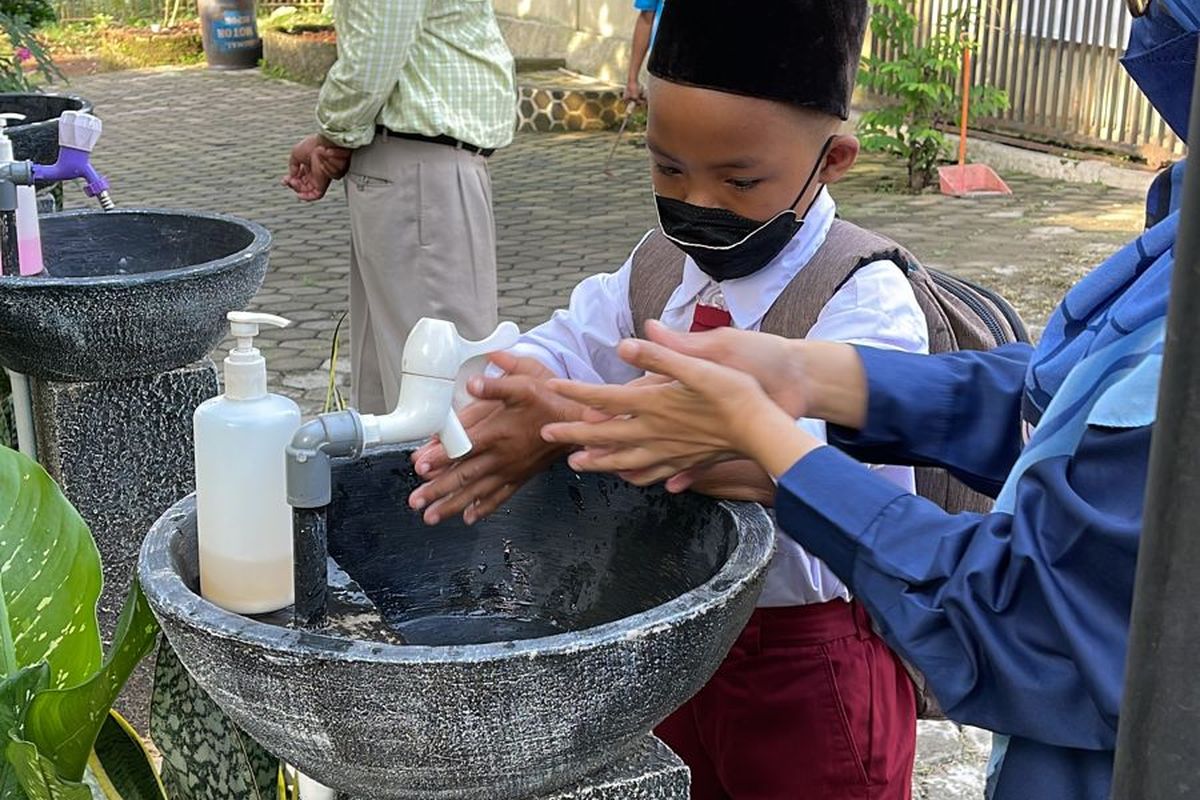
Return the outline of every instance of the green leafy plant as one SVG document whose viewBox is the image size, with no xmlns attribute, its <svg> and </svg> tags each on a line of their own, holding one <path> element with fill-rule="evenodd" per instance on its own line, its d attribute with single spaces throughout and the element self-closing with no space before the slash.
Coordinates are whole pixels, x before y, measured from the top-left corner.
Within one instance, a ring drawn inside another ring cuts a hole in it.
<svg viewBox="0 0 1200 800">
<path fill-rule="evenodd" d="M 8 800 L 91 800 L 94 785 L 104 798 L 164 797 L 155 779 L 146 784 L 147 771 L 130 768 L 127 746 L 118 768 L 106 768 L 106 754 L 95 748 L 108 727 L 106 742 L 113 742 L 111 706 L 136 665 L 155 646 L 158 628 L 141 589 L 135 584 L 128 595 L 108 656 L 103 658 L 95 607 L 103 581 L 99 554 L 84 521 L 41 467 L 15 451 L 0 447 L 0 613 L 0 796 Z M 112 782 L 117 775 L 129 784 L 122 789 Z"/>
<path fill-rule="evenodd" d="M 34 34 L 25 18 L 0 12 L 0 28 L 8 38 L 12 50 L 6 55 L 0 53 L 0 91 L 11 92 L 25 92 L 34 91 L 35 77 L 39 76 L 46 81 L 62 80 L 63 76 L 42 44 Z"/>
<path fill-rule="evenodd" d="M 160 647 L 156 668 L 151 727 L 163 756 L 161 777 L 142 739 L 112 706 L 131 673 L 158 641 L 158 627 L 140 585 L 131 586 L 108 654 L 103 657 L 95 607 L 103 585 L 100 556 L 85 523 L 43 468 L 16 451 L 0 448 L 0 800 L 229 800 L 300 800 L 298 783 L 287 784 L 279 761 L 234 725 L 189 675 L 167 643 Z"/>
<path fill-rule="evenodd" d="M 284 6 L 277 9 L 261 24 L 264 29 L 290 33 L 298 33 L 312 31 L 324 31 L 331 30 L 334 26 L 332 15 L 323 11 L 319 12 L 290 6 Z"/>
<path fill-rule="evenodd" d="M 25 20 L 29 25 L 36 27 L 53 22 L 57 19 L 55 7 L 50 0 L 0 0 L 0 13 L 8 16 Z"/>
<path fill-rule="evenodd" d="M 965 51 L 977 52 L 978 42 L 969 35 L 976 15 L 966 10 L 947 11 L 938 18 L 928 42 L 919 44 L 918 21 L 913 11 L 914 0 L 872 0 L 871 30 L 878 50 L 890 56 L 864 55 L 859 81 L 866 90 L 884 98 L 883 107 L 864 112 L 859 127 L 860 138 L 865 149 L 891 153 L 906 160 L 910 191 L 919 192 L 935 180 L 937 165 L 945 153 L 947 140 L 941 126 L 957 122 L 960 116 L 963 55 Z M 970 118 L 994 115 L 1008 106 L 1007 93 L 994 87 L 973 85 L 970 96 Z"/>
<path fill-rule="evenodd" d="M 162 28 L 168 29 L 174 27 L 180 20 L 185 7 L 183 0 L 163 0 L 163 15 L 161 24 Z"/>
<path fill-rule="evenodd" d="M 280 762 L 238 728 L 186 671 L 170 647 L 162 647 L 157 656 L 151 712 L 151 733 L 163 756 L 162 777 L 172 800 L 225 800 L 229 798 L 245 798 L 249 800 L 274 800 L 277 795 L 280 771 Z"/>
</svg>

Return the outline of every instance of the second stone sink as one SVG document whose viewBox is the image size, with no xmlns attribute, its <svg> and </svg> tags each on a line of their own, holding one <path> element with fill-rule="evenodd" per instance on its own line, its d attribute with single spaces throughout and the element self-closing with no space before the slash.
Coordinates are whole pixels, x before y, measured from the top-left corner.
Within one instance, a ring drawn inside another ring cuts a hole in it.
<svg viewBox="0 0 1200 800">
<path fill-rule="evenodd" d="M 752 613 L 774 545 L 773 525 L 761 507 L 639 489 L 611 477 L 577 475 L 561 464 L 533 481 L 493 517 L 472 528 L 455 522 L 427 529 L 404 501 L 417 482 L 404 449 L 388 449 L 334 467 L 334 501 L 329 510 L 329 554 L 368 597 L 391 636 L 370 638 L 338 631 L 303 632 L 226 612 L 198 597 L 195 502 L 186 499 L 161 517 L 144 544 L 139 570 L 143 586 L 171 644 L 191 674 L 235 721 L 273 752 L 323 783 L 363 800 L 520 800 L 552 792 L 616 761 L 709 679 Z"/>
<path fill-rule="evenodd" d="M 15 158 L 45 164 L 53 164 L 57 158 L 59 137 L 58 122 L 64 111 L 93 112 L 92 102 L 78 96 L 66 94 L 0 93 L 0 113 L 11 113 L 23 115 L 24 119 L 11 121 L 6 128 L 6 135 L 12 140 Z"/>
<path fill-rule="evenodd" d="M 0 365 L 34 378 L 57 381 L 99 381 L 132 378 L 175 369 L 205 357 L 225 337 L 227 311 L 244 309 L 256 293 L 266 274 L 271 236 L 262 226 L 238 218 L 190 211 L 122 209 L 113 211 L 76 211 L 42 216 L 41 229 L 46 274 L 32 277 L 0 276 Z"/>
</svg>

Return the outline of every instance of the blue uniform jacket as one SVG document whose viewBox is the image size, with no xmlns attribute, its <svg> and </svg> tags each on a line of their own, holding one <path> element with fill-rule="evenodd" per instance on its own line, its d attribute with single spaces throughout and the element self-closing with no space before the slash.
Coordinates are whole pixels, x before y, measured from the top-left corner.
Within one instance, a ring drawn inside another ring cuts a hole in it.
<svg viewBox="0 0 1200 800">
<path fill-rule="evenodd" d="M 1173 212 L 1073 288 L 1052 319 L 1038 349 L 1016 344 L 993 351 L 928 356 L 860 349 L 870 389 L 868 423 L 861 432 L 830 428 L 830 443 L 801 460 L 780 481 L 776 515 L 785 531 L 829 565 L 867 607 L 891 645 L 924 673 L 950 718 L 1011 736 L 994 788 L 995 800 L 1040 798 L 1106 800 L 1110 790 L 1130 612 L 1178 212 Z M 998 501 L 994 513 L 952 515 L 872 474 L 852 457 L 871 463 L 941 466 Z M 1021 429 L 1036 426 L 1027 446 Z"/>
</svg>

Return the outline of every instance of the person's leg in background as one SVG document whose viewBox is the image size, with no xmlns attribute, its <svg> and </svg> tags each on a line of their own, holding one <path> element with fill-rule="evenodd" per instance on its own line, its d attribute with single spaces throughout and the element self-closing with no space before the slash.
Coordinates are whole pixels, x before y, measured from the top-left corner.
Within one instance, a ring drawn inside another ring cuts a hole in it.
<svg viewBox="0 0 1200 800">
<path fill-rule="evenodd" d="M 481 339 L 493 330 L 498 322 L 495 229 L 491 203 L 491 186 L 485 158 L 445 145 L 394 138 L 377 138 L 373 144 L 355 153 L 345 180 L 352 232 L 351 287 L 351 318 L 353 405 L 364 413 L 387 413 L 397 403 L 403 346 L 413 326 L 422 316 L 454 321 L 462 336 Z"/>
</svg>

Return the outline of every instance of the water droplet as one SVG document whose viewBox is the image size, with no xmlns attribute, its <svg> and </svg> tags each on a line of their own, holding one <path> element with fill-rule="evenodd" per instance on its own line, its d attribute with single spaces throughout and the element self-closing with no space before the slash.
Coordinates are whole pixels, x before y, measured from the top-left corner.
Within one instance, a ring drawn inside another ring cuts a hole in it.
<svg viewBox="0 0 1200 800">
<path fill-rule="evenodd" d="M 581 491 L 577 487 L 572 485 L 567 487 L 572 501 L 579 511 L 583 511 L 584 507 L 584 499 Z"/>
</svg>

